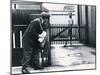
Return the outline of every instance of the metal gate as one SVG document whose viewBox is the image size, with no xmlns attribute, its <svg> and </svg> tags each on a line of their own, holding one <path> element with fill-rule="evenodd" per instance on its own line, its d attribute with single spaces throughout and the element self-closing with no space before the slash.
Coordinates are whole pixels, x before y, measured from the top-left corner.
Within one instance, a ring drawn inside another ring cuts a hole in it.
<svg viewBox="0 0 100 75">
<path fill-rule="evenodd" d="M 70 41 L 71 42 L 71 46 L 74 45 L 78 45 L 79 44 L 80 46 L 80 41 L 85 41 L 85 35 L 82 40 L 81 38 L 80 40 L 80 30 L 84 32 L 84 36 L 85 34 L 85 26 L 74 25 L 71 27 L 67 26 L 69 25 L 63 24 L 51 24 L 50 27 L 50 40 L 51 44 L 65 44 L 66 41 L 68 45 Z M 69 36 L 69 28 L 71 28 L 72 32 L 71 36 Z"/>
</svg>

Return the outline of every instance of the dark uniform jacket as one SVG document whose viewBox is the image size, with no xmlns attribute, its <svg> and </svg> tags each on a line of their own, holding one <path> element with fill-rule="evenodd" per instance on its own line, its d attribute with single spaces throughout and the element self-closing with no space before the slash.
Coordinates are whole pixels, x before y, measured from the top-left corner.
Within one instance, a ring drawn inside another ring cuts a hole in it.
<svg viewBox="0 0 100 75">
<path fill-rule="evenodd" d="M 38 41 L 38 36 L 42 31 L 40 27 L 40 19 L 38 18 L 39 19 L 32 20 L 25 32 L 24 31 L 23 38 L 23 46 L 25 47 L 30 46 L 28 47 L 37 48 L 35 47 L 39 48 L 39 44 L 40 44 Z"/>
<path fill-rule="evenodd" d="M 33 61 L 35 65 L 39 65 L 39 59 L 38 61 L 39 57 L 39 51 L 41 47 L 40 48 L 40 43 L 38 42 L 39 34 L 41 34 L 44 29 L 46 32 L 47 27 L 47 23 L 46 25 L 45 22 L 42 24 L 41 24 L 43 28 L 43 30 L 41 30 L 40 23 L 41 23 L 43 22 L 39 19 L 41 18 L 37 18 L 37 19 L 31 21 L 31 22 L 26 30 L 23 35 L 22 41 L 23 43 L 22 42 L 23 46 L 23 54 L 22 65 L 27 65 L 32 58 L 32 63 Z"/>
<path fill-rule="evenodd" d="M 38 18 L 36 19 L 31 21 L 28 27 L 24 33 L 23 36 L 22 40 L 23 48 L 23 54 L 22 63 L 23 67 L 24 67 L 28 65 L 31 59 L 32 59 L 33 62 L 33 59 L 31 58 L 34 58 L 34 60 L 35 66 L 36 64 L 39 65 L 39 60 L 38 62 L 39 57 L 39 53 L 40 43 L 38 41 L 39 36 L 38 38 L 38 36 L 42 31 L 40 27 L 40 19 Z"/>
</svg>

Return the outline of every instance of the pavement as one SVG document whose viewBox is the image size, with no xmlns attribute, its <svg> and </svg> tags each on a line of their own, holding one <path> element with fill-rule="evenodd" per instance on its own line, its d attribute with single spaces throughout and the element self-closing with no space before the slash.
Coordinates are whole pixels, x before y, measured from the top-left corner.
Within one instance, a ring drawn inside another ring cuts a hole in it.
<svg viewBox="0 0 100 75">
<path fill-rule="evenodd" d="M 94 69 L 96 68 L 95 63 L 96 62 L 95 59 L 96 53 L 96 49 L 91 47 L 85 46 L 78 47 L 80 46 L 75 47 L 77 46 L 73 47 L 68 46 L 70 47 L 63 47 L 62 43 L 60 46 L 60 44 L 58 45 L 52 45 L 51 52 L 51 57 L 52 61 L 51 59 L 52 66 L 48 67 L 44 67 L 46 68 L 42 70 L 34 70 L 30 68 L 29 68 L 31 73 L 35 73 L 48 72 L 63 71 L 78 70 L 82 70 L 86 69 L 86 70 L 90 69 Z M 21 68 L 23 67 L 19 66 L 16 66 L 18 67 L 12 67 L 12 74 L 21 74 Z"/>
</svg>

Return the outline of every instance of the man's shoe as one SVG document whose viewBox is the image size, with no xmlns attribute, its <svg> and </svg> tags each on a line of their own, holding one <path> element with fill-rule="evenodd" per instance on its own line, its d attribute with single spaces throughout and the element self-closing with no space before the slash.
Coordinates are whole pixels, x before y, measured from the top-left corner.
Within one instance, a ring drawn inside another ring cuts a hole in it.
<svg viewBox="0 0 100 75">
<path fill-rule="evenodd" d="M 22 74 L 29 74 L 31 73 L 27 70 L 29 69 L 22 69 Z"/>
</svg>

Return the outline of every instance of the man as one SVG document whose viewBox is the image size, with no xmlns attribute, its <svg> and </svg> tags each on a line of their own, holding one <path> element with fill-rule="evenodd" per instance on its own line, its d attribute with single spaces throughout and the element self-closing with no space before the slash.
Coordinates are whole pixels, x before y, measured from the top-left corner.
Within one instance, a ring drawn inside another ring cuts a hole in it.
<svg viewBox="0 0 100 75">
<path fill-rule="evenodd" d="M 72 42 L 72 26 L 73 24 L 72 13 L 69 13 L 68 26 L 69 26 L 68 33 L 69 41 L 70 39 L 69 44 L 71 45 L 72 44 L 71 40 Z M 66 47 L 68 43 L 68 41 L 66 41 L 64 47 Z"/>
<path fill-rule="evenodd" d="M 39 57 L 39 53 L 42 51 L 40 51 L 42 46 L 40 45 L 43 40 L 42 38 L 42 41 L 40 37 L 44 37 L 46 35 L 46 31 L 47 27 L 45 23 L 49 21 L 48 20 L 47 18 L 50 16 L 46 13 L 42 13 L 41 15 L 43 15 L 39 18 L 35 18 L 37 19 L 32 20 L 25 32 L 24 32 L 22 41 L 23 43 L 23 52 L 22 67 L 22 73 L 26 74 L 27 72 L 27 74 L 30 73 L 27 67 L 29 66 L 30 62 L 31 60 L 31 62 L 33 66 L 32 66 L 35 70 L 39 69 L 43 69 L 43 68 L 40 64 Z"/>
</svg>

